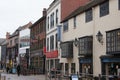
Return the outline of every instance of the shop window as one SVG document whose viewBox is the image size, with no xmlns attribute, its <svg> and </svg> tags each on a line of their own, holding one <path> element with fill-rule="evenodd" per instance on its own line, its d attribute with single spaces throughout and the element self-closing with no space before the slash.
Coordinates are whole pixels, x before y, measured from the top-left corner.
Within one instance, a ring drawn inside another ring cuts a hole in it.
<svg viewBox="0 0 120 80">
<path fill-rule="evenodd" d="M 76 73 L 75 71 L 76 69 L 75 70 L 75 66 L 76 68 L 75 63 L 71 63 L 71 73 Z"/>
<path fill-rule="evenodd" d="M 67 63 L 65 63 L 65 73 L 66 75 L 69 74 L 69 64 Z"/>
</svg>

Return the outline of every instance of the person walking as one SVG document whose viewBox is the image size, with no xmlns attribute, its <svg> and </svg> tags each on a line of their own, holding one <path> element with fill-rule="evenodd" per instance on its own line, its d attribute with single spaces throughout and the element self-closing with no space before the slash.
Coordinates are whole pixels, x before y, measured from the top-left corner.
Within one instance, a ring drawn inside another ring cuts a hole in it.
<svg viewBox="0 0 120 80">
<path fill-rule="evenodd" d="M 8 74 L 9 72 L 9 67 L 7 65 L 6 70 Z"/>
<path fill-rule="evenodd" d="M 17 67 L 17 71 L 18 77 L 20 74 L 20 69 L 21 71 L 20 66 L 18 63 Z"/>
</svg>

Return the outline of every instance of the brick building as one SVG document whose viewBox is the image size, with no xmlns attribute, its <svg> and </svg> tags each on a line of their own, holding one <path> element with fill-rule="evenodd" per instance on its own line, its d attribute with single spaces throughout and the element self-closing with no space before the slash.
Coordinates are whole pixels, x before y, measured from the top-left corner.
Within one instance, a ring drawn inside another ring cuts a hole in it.
<svg viewBox="0 0 120 80">
<path fill-rule="evenodd" d="M 45 72 L 45 57 L 43 52 L 45 51 L 43 51 L 45 46 L 47 45 L 45 45 L 46 43 L 46 9 L 44 8 L 43 12 L 43 16 L 30 27 L 30 63 L 32 68 L 34 69 L 35 73 L 37 73 L 44 74 Z"/>
</svg>

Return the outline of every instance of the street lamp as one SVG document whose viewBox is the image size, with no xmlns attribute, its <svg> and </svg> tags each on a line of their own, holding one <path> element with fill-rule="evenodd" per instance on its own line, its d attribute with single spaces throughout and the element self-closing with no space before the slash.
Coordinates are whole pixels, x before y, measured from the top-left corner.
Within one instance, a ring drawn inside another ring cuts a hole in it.
<svg viewBox="0 0 120 80">
<path fill-rule="evenodd" d="M 96 37 L 99 43 L 100 42 L 102 45 L 103 43 L 103 35 L 99 30 L 96 36 Z"/>
<path fill-rule="evenodd" d="M 76 38 L 75 37 L 74 44 L 76 47 L 79 45 L 79 40 Z"/>
</svg>

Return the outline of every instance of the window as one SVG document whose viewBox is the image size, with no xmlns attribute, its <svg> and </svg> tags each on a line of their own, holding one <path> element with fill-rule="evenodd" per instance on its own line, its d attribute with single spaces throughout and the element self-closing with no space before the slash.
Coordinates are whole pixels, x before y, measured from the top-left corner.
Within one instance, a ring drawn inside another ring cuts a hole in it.
<svg viewBox="0 0 120 80">
<path fill-rule="evenodd" d="M 68 21 L 67 21 L 63 23 L 63 31 L 67 31 L 68 29 Z"/>
<path fill-rule="evenodd" d="M 58 42 L 57 37 L 58 35 L 56 33 L 56 50 L 58 47 Z"/>
<path fill-rule="evenodd" d="M 47 29 L 49 30 L 49 16 L 48 18 L 48 22 L 47 20 L 48 25 Z"/>
<path fill-rule="evenodd" d="M 118 8 L 120 11 L 120 0 L 118 0 Z"/>
<path fill-rule="evenodd" d="M 56 26 L 58 23 L 58 8 L 56 11 Z"/>
<path fill-rule="evenodd" d="M 49 51 L 49 38 L 47 38 L 47 51 Z"/>
<path fill-rule="evenodd" d="M 107 0 L 107 1 L 101 4 L 100 7 L 100 17 L 104 16 L 108 14 L 109 14 L 109 0 Z"/>
<path fill-rule="evenodd" d="M 18 39 L 17 37 L 14 41 L 15 45 L 16 44 L 18 43 Z"/>
<path fill-rule="evenodd" d="M 65 63 L 65 74 L 69 74 L 69 64 L 67 63 Z"/>
<path fill-rule="evenodd" d="M 85 16 L 86 20 L 85 18 L 86 22 L 90 22 L 93 18 L 93 16 L 92 9 L 90 9 L 86 11 L 85 14 L 86 18 Z"/>
<path fill-rule="evenodd" d="M 12 40 L 10 40 L 10 46 L 12 46 Z"/>
<path fill-rule="evenodd" d="M 53 28 L 54 26 L 54 13 L 52 13 L 50 17 L 50 28 Z"/>
<path fill-rule="evenodd" d="M 54 50 L 54 37 L 53 34 L 50 38 L 50 50 Z"/>
<path fill-rule="evenodd" d="M 74 28 L 76 28 L 76 15 L 74 18 Z"/>
<path fill-rule="evenodd" d="M 67 41 L 69 42 L 65 42 L 61 43 L 61 57 L 64 58 L 72 58 L 73 56 L 73 42 L 71 41 Z"/>
<path fill-rule="evenodd" d="M 93 45 L 91 44 L 93 44 L 93 40 L 92 36 L 89 36 L 81 38 L 79 40 L 79 55 L 85 55 L 92 54 L 92 49 Z"/>
<path fill-rule="evenodd" d="M 54 12 L 52 15 L 52 25 L 54 28 Z"/>
<path fill-rule="evenodd" d="M 118 54 L 120 51 L 120 29 L 117 30 L 111 31 L 110 31 L 106 33 L 106 41 L 107 53 L 110 54 Z"/>
<path fill-rule="evenodd" d="M 52 15 L 51 13 L 50 20 L 50 28 L 52 28 Z"/>
<path fill-rule="evenodd" d="M 75 63 L 71 63 L 71 73 L 76 73 L 75 70 Z"/>
</svg>

